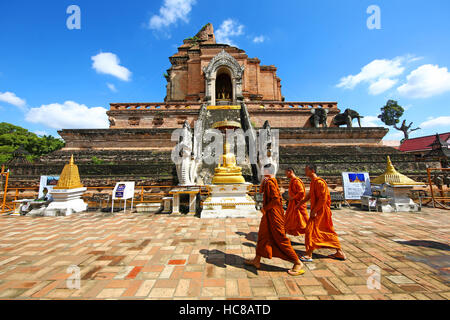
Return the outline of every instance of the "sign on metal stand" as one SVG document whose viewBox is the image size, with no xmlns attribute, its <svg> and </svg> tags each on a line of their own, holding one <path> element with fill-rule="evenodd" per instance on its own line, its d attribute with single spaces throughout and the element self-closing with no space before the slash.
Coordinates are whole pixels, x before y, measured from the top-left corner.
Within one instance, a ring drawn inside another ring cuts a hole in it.
<svg viewBox="0 0 450 320">
<path fill-rule="evenodd" d="M 115 187 L 113 191 L 112 200 L 112 204 L 111 213 L 115 212 L 114 211 L 114 200 L 123 200 L 124 202 L 124 213 L 126 213 L 126 204 L 128 199 L 131 199 L 131 211 L 132 213 L 134 200 L 135 182 L 118 182 Z"/>
</svg>

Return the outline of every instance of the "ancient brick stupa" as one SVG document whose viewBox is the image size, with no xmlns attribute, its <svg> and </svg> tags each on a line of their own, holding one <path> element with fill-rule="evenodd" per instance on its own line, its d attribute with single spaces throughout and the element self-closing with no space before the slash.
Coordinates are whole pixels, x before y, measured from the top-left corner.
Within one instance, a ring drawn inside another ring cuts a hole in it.
<svg viewBox="0 0 450 320">
<path fill-rule="evenodd" d="M 391 147 L 384 146 L 382 140 L 389 130 L 383 127 L 352 127 L 344 107 L 340 110 L 336 101 L 289 101 L 283 96 L 281 82 L 276 65 L 263 65 L 260 59 L 248 56 L 245 51 L 237 47 L 217 42 L 212 24 L 206 24 L 195 36 L 185 39 L 175 54 L 169 57 L 170 65 L 161 80 L 166 84 L 166 96 L 158 102 L 112 102 L 107 113 L 110 126 L 106 129 L 64 129 L 58 132 L 65 141 L 65 148 L 40 159 L 44 166 L 38 164 L 26 165 L 18 164 L 11 167 L 13 184 L 16 178 L 19 183 L 32 183 L 41 175 L 58 174 L 64 164 L 63 159 L 75 154 L 86 183 L 94 185 L 108 185 L 118 177 L 131 181 L 139 180 L 146 185 L 178 185 L 177 170 L 171 158 L 171 153 L 177 142 L 170 139 L 175 129 L 181 129 L 186 122 L 191 129 L 201 122 L 201 133 L 210 128 L 217 122 L 226 119 L 238 122 L 243 130 L 253 129 L 254 133 L 249 136 L 252 140 L 267 121 L 272 129 L 279 130 L 279 150 L 273 150 L 273 156 L 279 155 L 279 170 L 291 166 L 301 174 L 306 163 L 315 162 L 320 172 L 331 183 L 340 183 L 342 171 L 369 172 L 373 177 L 380 174 L 380 164 L 384 163 L 387 155 L 391 156 L 400 170 L 409 175 L 426 174 L 426 163 L 416 163 L 413 155 L 406 155 Z M 259 167 L 238 159 L 237 166 L 242 167 L 242 173 L 246 181 L 259 184 Z M 216 166 L 203 165 L 193 184 L 202 185 L 211 184 Z M 305 81 L 314 75 L 302 74 L 299 69 L 298 81 Z M 339 127 L 343 120 L 349 127 Z M 98 159 L 101 164 L 93 163 L 92 159 Z M 162 66 L 164 61 L 153 61 Z M 195 148 L 205 148 L 205 143 Z M 433 167 L 439 164 L 428 164 Z"/>
<path fill-rule="evenodd" d="M 78 167 L 74 163 L 74 159 L 72 154 L 69 164 L 65 165 L 61 173 L 57 186 L 52 189 L 51 194 L 53 197 L 53 202 L 51 202 L 43 214 L 49 216 L 55 216 L 59 214 L 64 215 L 72 215 L 70 214 L 86 211 L 88 205 L 80 198 L 87 189 L 82 184 L 80 179 Z"/>
</svg>

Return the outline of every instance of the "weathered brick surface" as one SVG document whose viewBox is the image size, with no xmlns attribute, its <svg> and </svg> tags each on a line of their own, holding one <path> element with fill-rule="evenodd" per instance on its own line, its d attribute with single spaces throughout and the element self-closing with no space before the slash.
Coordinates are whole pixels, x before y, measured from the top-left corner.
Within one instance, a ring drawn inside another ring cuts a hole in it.
<svg viewBox="0 0 450 320">
<path fill-rule="evenodd" d="M 313 263 L 306 263 L 306 273 L 299 277 L 291 277 L 285 272 L 292 265 L 279 259 L 262 259 L 263 267 L 258 271 L 243 264 L 243 259 L 254 255 L 259 219 L 201 220 L 195 217 L 181 216 L 122 214 L 111 216 L 93 213 L 57 218 L 0 217 L 0 299 L 201 299 L 205 298 L 286 299 L 382 300 L 393 299 L 450 299 L 449 270 L 450 265 L 448 223 L 446 212 L 438 209 L 425 209 L 419 214 L 404 213 L 386 214 L 344 209 L 333 211 L 335 227 L 348 258 L 346 262 L 332 260 L 326 257 L 333 251 L 325 249 L 318 250 Z M 381 271 L 381 288 L 368 288 L 368 267 L 379 267 Z M 66 285 L 71 274 L 68 266 L 80 267 L 81 287 L 75 290 Z M 298 254 L 303 254 L 305 250 L 302 237 L 290 237 Z"/>
</svg>

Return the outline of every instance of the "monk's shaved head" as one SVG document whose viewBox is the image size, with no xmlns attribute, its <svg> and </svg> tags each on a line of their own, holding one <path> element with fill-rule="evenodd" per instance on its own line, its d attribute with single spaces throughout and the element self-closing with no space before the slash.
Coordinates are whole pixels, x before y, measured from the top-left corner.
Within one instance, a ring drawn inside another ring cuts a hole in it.
<svg viewBox="0 0 450 320">
<path fill-rule="evenodd" d="M 314 173 L 317 173 L 317 166 L 314 164 L 307 164 L 306 167 L 307 168 L 312 171 L 314 171 Z"/>
<path fill-rule="evenodd" d="M 317 173 L 317 166 L 314 164 L 307 164 L 305 167 L 305 174 L 306 176 L 311 178 L 312 177 Z"/>
<path fill-rule="evenodd" d="M 264 175 L 275 175 L 275 166 L 272 164 L 268 164 L 264 166 Z"/>
</svg>

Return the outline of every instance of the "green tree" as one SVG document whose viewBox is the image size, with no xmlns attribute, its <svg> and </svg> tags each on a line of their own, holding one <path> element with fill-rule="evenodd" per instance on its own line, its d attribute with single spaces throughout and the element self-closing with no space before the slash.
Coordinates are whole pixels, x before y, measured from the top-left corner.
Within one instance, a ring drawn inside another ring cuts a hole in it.
<svg viewBox="0 0 450 320">
<path fill-rule="evenodd" d="M 397 101 L 393 100 L 388 100 L 385 106 L 381 108 L 381 114 L 377 117 L 384 123 L 388 126 L 393 126 L 397 130 L 404 132 L 404 138 L 402 141 L 409 140 L 409 134 L 414 131 L 422 129 L 420 128 L 411 129 L 413 122 L 406 126 L 406 120 L 403 120 L 402 124 L 399 128 L 396 124 L 400 123 L 400 118 L 403 116 L 405 109 L 399 105 Z"/>
<path fill-rule="evenodd" d="M 26 151 L 30 153 L 31 160 L 35 159 L 39 157 L 60 149 L 64 146 L 64 141 L 54 137 L 45 135 L 41 137 L 21 127 L 3 122 L 0 125 L 0 163 L 4 163 L 12 158 L 12 153 L 20 147 L 22 146 Z"/>
</svg>

